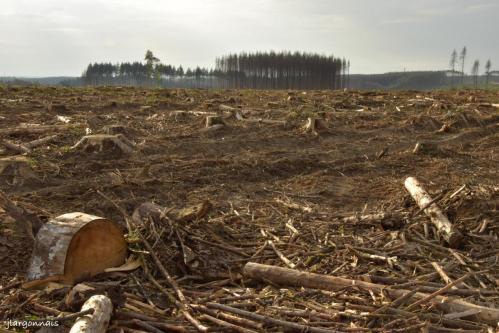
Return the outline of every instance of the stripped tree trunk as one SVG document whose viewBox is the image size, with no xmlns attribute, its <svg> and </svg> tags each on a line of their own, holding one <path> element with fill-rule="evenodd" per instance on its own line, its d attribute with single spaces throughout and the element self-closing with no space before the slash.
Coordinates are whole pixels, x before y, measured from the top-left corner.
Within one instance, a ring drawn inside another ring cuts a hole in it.
<svg viewBox="0 0 499 333">
<path fill-rule="evenodd" d="M 429 216 L 432 222 L 446 241 L 451 247 L 457 247 L 460 243 L 463 237 L 463 236 L 451 223 L 436 204 L 432 204 L 433 200 L 429 194 L 425 190 L 416 178 L 412 177 L 408 177 L 405 181 L 405 186 L 420 208 L 424 210 L 427 216 Z"/>
<path fill-rule="evenodd" d="M 111 300 L 107 296 L 101 295 L 94 295 L 83 304 L 81 311 L 92 309 L 94 313 L 88 314 L 77 319 L 75 323 L 71 328 L 70 333 L 106 333 L 110 320 L 113 307 Z"/>
</svg>

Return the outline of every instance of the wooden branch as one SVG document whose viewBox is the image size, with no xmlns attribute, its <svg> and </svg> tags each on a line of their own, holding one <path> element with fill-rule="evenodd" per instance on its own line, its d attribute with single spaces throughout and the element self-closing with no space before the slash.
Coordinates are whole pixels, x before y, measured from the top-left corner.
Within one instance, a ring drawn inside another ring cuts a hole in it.
<svg viewBox="0 0 499 333">
<path fill-rule="evenodd" d="M 242 327 L 236 325 L 207 314 L 204 314 L 199 318 L 207 320 L 221 327 L 227 328 L 231 331 L 241 333 L 256 333 L 256 331 L 252 330 Z"/>
<path fill-rule="evenodd" d="M 93 312 L 77 319 L 75 323 L 71 328 L 70 333 L 105 333 L 109 324 L 113 307 L 111 300 L 106 295 L 94 295 L 87 300 L 83 305 L 81 310 L 85 311 L 93 308 Z"/>
<path fill-rule="evenodd" d="M 229 306 L 216 303 L 206 303 L 207 307 L 210 308 L 224 311 L 235 314 L 261 322 L 299 331 L 301 332 L 320 333 L 339 333 L 339 331 L 308 326 L 299 324 L 294 322 L 290 322 L 265 316 L 252 312 L 246 311 L 241 309 L 235 308 Z"/>
<path fill-rule="evenodd" d="M 391 288 L 384 285 L 376 284 L 359 280 L 348 279 L 339 277 L 304 272 L 291 269 L 254 263 L 248 263 L 244 266 L 243 273 L 248 277 L 265 282 L 268 281 L 279 285 L 292 286 L 333 291 L 349 287 L 356 287 L 361 289 L 380 293 L 384 292 L 395 298 L 401 297 L 409 292 L 409 290 Z M 496 325 L 499 320 L 499 309 L 485 307 L 467 302 L 460 299 L 456 299 L 440 296 L 445 290 L 441 290 L 434 296 L 419 292 L 415 293 L 412 298 L 421 299 L 433 300 L 436 306 L 446 313 L 461 312 L 473 309 L 480 310 L 480 313 L 476 315 L 479 320 Z M 463 280 L 459 279 L 453 282 L 458 283 Z M 453 287 L 448 285 L 446 289 Z"/>
<path fill-rule="evenodd" d="M 30 142 L 25 145 L 30 150 L 36 147 L 43 145 L 52 141 L 56 139 L 56 138 L 60 136 L 58 134 L 52 135 L 41 138 Z"/>
<path fill-rule="evenodd" d="M 29 134 L 42 133 L 58 131 L 64 130 L 72 128 L 82 127 L 82 124 L 68 124 L 64 125 L 43 125 L 29 126 L 25 126 L 10 128 L 0 129 L 0 135 L 23 134 Z"/>
<path fill-rule="evenodd" d="M 294 269 L 297 266 L 293 263 L 287 258 L 284 255 L 281 251 L 279 251 L 272 240 L 268 240 L 267 242 L 272 248 L 276 254 L 281 260 L 284 264 L 290 268 Z"/>
<path fill-rule="evenodd" d="M 451 247 L 457 247 L 460 243 L 463 237 L 463 235 L 454 227 L 436 204 L 429 205 L 433 200 L 429 194 L 425 190 L 416 178 L 408 177 L 405 181 L 405 187 L 417 203 L 420 208 L 426 208 L 425 211 L 426 215 L 429 216 L 432 222 L 438 230 L 439 232 Z"/>
<path fill-rule="evenodd" d="M 209 309 L 203 305 L 191 304 L 192 307 L 196 310 L 209 315 L 237 325 L 257 330 L 263 330 L 263 324 L 259 323 L 243 318 L 239 317 L 220 311 Z"/>
<path fill-rule="evenodd" d="M 176 293 L 178 300 L 176 304 L 183 316 L 196 327 L 197 330 L 201 332 L 207 332 L 208 328 L 200 323 L 200 322 L 189 313 L 190 309 L 183 293 L 179 287 L 176 281 L 171 276 L 155 253 L 152 247 L 148 241 L 139 232 L 139 236 L 140 236 L 143 243 L 147 250 L 150 254 L 159 270 Z"/>
</svg>

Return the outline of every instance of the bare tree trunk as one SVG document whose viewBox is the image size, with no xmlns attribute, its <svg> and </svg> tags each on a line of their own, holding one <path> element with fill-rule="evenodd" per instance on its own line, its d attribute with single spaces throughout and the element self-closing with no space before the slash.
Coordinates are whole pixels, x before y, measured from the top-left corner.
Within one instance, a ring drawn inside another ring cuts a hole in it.
<svg viewBox="0 0 499 333">
<path fill-rule="evenodd" d="M 457 247 L 460 243 L 463 237 L 463 236 L 451 223 L 436 204 L 433 203 L 433 200 L 421 185 L 417 179 L 413 177 L 408 177 L 405 181 L 405 186 L 420 208 L 424 210 L 427 216 L 429 216 L 432 222 L 447 242 L 452 247 Z"/>
<path fill-rule="evenodd" d="M 111 300 L 107 296 L 101 295 L 94 295 L 85 302 L 82 307 L 82 311 L 93 309 L 93 313 L 78 318 L 69 333 L 106 333 L 110 320 L 113 307 Z"/>
</svg>

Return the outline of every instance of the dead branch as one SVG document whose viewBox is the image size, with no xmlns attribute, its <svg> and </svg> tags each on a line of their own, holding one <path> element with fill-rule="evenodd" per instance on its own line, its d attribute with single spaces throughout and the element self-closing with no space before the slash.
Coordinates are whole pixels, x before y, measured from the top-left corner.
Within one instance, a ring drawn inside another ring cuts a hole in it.
<svg viewBox="0 0 499 333">
<path fill-rule="evenodd" d="M 426 215 L 429 216 L 432 222 L 440 233 L 451 247 L 457 247 L 460 243 L 463 237 L 463 236 L 450 222 L 437 205 L 430 205 L 433 199 L 431 197 L 420 184 L 418 180 L 412 177 L 408 177 L 405 181 L 405 186 L 420 208 L 426 208 L 425 211 Z"/>
</svg>

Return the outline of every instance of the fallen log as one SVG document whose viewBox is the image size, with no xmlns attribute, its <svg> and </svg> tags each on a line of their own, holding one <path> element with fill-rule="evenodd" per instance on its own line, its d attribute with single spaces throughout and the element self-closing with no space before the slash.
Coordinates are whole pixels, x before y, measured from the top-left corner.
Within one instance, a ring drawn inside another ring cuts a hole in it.
<svg viewBox="0 0 499 333">
<path fill-rule="evenodd" d="M 3 144 L 7 149 L 15 152 L 20 154 L 24 154 L 29 152 L 30 150 L 29 148 L 21 144 L 16 144 L 8 140 L 4 140 L 3 143 Z"/>
<path fill-rule="evenodd" d="M 278 285 L 299 287 L 332 291 L 336 291 L 348 287 L 356 287 L 365 290 L 380 293 L 382 292 L 387 294 L 392 298 L 400 298 L 411 291 L 403 289 L 394 289 L 384 285 L 376 284 L 360 280 L 356 280 L 338 277 L 305 272 L 292 269 L 249 262 L 243 267 L 243 274 L 248 277 L 265 282 L 270 282 Z M 499 309 L 491 308 L 470 303 L 460 299 L 455 299 L 438 295 L 429 299 L 429 295 L 425 293 L 417 292 L 410 298 L 415 300 L 423 299 L 427 300 L 446 313 L 462 312 L 472 310 L 476 310 L 481 311 L 476 314 L 474 319 L 482 322 L 491 324 L 495 326 L 499 320 Z"/>
<path fill-rule="evenodd" d="M 45 137 L 35 140 L 28 142 L 30 143 L 24 144 L 17 144 L 12 142 L 8 140 L 3 140 L 3 144 L 6 148 L 10 150 L 18 153 L 21 154 L 29 153 L 32 149 L 44 144 L 45 144 L 53 140 L 59 136 L 57 135 L 53 135 Z"/>
<path fill-rule="evenodd" d="M 99 217 L 82 213 L 68 213 L 50 220 L 42 226 L 36 237 L 33 253 L 27 275 L 29 281 L 22 286 L 27 289 L 43 286 L 48 282 L 58 282 L 70 285 L 103 272 L 107 268 L 120 266 L 126 261 L 127 246 L 121 229 L 112 221 Z"/>
<path fill-rule="evenodd" d="M 27 134 L 31 134 L 51 132 L 58 131 L 66 130 L 68 129 L 82 127 L 82 124 L 67 124 L 63 125 L 45 125 L 27 126 L 23 126 L 11 128 L 0 129 L 0 135 Z"/>
<path fill-rule="evenodd" d="M 398 228 L 402 225 L 405 218 L 403 214 L 395 212 L 394 213 L 386 212 L 378 212 L 380 213 L 366 214 L 361 214 L 343 217 L 339 220 L 345 224 L 349 223 L 356 224 L 364 223 L 368 224 L 372 223 L 375 224 L 379 223 L 385 228 Z"/>
<path fill-rule="evenodd" d="M 25 145 L 30 150 L 36 147 L 43 145 L 52 141 L 56 139 L 59 135 L 55 134 L 56 135 L 52 135 L 41 138 L 30 142 Z"/>
<path fill-rule="evenodd" d="M 94 295 L 87 300 L 83 305 L 81 311 L 92 310 L 94 311 L 92 313 L 78 318 L 69 333 L 106 333 L 110 320 L 113 307 L 111 300 L 107 296 L 101 295 Z"/>
<path fill-rule="evenodd" d="M 433 200 L 415 177 L 408 177 L 405 181 L 405 186 L 408 191 L 421 209 L 423 209 L 427 216 L 429 216 L 432 222 L 450 247 L 458 247 L 463 237 L 463 236 L 451 223 L 436 204 L 431 204 Z"/>
</svg>

